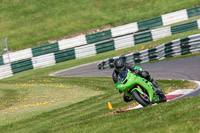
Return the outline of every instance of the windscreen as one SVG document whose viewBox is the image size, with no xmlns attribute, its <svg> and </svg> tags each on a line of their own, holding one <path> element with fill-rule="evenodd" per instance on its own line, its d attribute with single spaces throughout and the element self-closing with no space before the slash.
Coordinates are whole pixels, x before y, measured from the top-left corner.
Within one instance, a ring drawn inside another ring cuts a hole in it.
<svg viewBox="0 0 200 133">
<path fill-rule="evenodd" d="M 118 76 L 121 83 L 122 82 L 126 79 L 126 78 L 128 71 L 129 70 L 125 70 L 121 72 L 120 72 Z"/>
</svg>

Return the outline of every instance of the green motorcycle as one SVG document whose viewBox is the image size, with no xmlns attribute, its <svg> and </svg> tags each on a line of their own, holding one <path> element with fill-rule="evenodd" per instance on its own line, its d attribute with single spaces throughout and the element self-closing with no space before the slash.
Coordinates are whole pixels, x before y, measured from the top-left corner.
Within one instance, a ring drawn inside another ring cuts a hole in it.
<svg viewBox="0 0 200 133">
<path fill-rule="evenodd" d="M 120 72 L 118 76 L 120 81 L 120 82 L 117 89 L 118 89 L 122 92 L 129 96 L 130 98 L 134 99 L 140 104 L 145 107 L 146 106 L 150 105 L 154 103 L 156 103 L 163 102 L 160 96 L 156 94 L 155 89 L 154 91 L 152 83 L 136 74 L 133 74 L 131 71 L 125 70 L 121 72 Z M 161 97 L 166 99 L 165 95 Z"/>
</svg>

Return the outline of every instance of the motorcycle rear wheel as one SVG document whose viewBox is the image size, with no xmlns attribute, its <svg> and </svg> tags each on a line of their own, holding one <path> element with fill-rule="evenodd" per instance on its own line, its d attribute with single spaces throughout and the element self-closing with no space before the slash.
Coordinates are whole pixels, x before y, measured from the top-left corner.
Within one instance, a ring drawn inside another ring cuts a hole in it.
<svg viewBox="0 0 200 133">
<path fill-rule="evenodd" d="M 143 98 L 137 90 L 134 90 L 132 94 L 136 101 L 144 107 L 148 106 L 149 105 L 150 105 L 149 101 L 148 103 L 147 100 Z"/>
</svg>

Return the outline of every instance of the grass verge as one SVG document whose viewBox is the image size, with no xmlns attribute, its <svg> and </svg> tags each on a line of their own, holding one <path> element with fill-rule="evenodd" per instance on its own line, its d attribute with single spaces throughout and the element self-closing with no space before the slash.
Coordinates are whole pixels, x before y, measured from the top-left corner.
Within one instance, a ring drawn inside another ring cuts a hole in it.
<svg viewBox="0 0 200 133">
<path fill-rule="evenodd" d="M 17 85 L 15 81 L 1 81 L 1 89 L 11 91 L 8 97 L 4 91 L 1 97 L 4 101 L 1 100 L 1 106 L 2 104 L 1 113 L 0 128 L 1 132 L 66 132 L 70 130 L 72 132 L 78 132 L 82 131 L 89 132 L 117 131 L 119 132 L 124 130 L 124 127 L 119 127 L 124 120 L 128 120 L 127 127 L 132 125 L 137 121 L 145 120 L 147 123 L 151 123 L 158 115 L 156 112 L 165 112 L 161 108 L 168 109 L 175 106 L 173 102 L 171 106 L 170 103 L 159 104 L 156 108 L 150 107 L 133 112 L 129 112 L 113 116 L 107 116 L 106 114 L 110 113 L 115 110 L 126 108 L 135 105 L 135 102 L 128 103 L 124 103 L 121 95 L 114 89 L 114 85 L 112 79 L 107 77 L 97 78 L 63 78 L 41 77 L 42 81 L 34 79 L 30 79 L 18 80 Z M 160 86 L 165 93 L 178 89 L 189 88 L 195 88 L 196 84 L 192 82 L 179 80 L 157 80 Z M 196 97 L 195 100 L 190 102 L 194 102 L 192 105 L 184 107 L 185 110 L 189 110 L 189 107 L 194 106 L 192 110 L 196 110 L 195 104 Z M 107 105 L 108 100 L 112 103 L 114 110 L 108 110 Z M 180 110 L 176 107 L 172 113 L 176 113 Z M 134 129 L 137 131 L 142 124 L 140 121 L 139 127 Z M 159 116 L 165 118 L 167 114 Z M 183 102 L 182 106 L 188 103 Z M 141 111 L 143 112 L 142 115 L 139 115 Z M 145 114 L 147 111 L 150 116 Z M 190 119 L 187 121 L 191 121 L 194 119 Z M 99 124 L 101 123 L 106 123 L 103 125 Z M 126 130 L 131 131 L 131 128 Z M 6 86 L 7 84 L 7 88 L 3 88 Z M 117 128 L 114 131 L 113 128 Z"/>
<path fill-rule="evenodd" d="M 1 32 L 0 38 L 8 36 L 8 41 L 9 49 L 13 51 L 33 47 L 64 38 L 74 36 L 84 33 L 84 34 L 94 32 L 96 28 L 100 28 L 111 27 L 139 21 L 159 16 L 164 14 L 183 9 L 191 8 L 200 5 L 199 0 L 180 0 L 182 1 L 174 0 L 161 0 L 157 1 L 153 0 L 132 0 L 134 1 L 126 0 L 117 0 L 111 1 L 103 0 L 99 1 L 87 0 L 78 1 L 74 0 L 64 1 L 66 0 L 54 1 L 30 1 L 24 0 L 8 1 L 4 0 L 0 2 L 0 8 L 1 12 L 0 17 L 0 30 L 5 32 Z"/>
<path fill-rule="evenodd" d="M 147 48 L 156 46 L 159 44 L 167 42 L 177 38 L 185 37 L 192 34 L 199 33 L 199 29 L 194 31 L 172 36 L 155 42 L 151 42 L 120 50 L 107 52 L 96 56 L 59 63 L 53 66 L 40 69 L 25 71 L 25 72 L 16 74 L 12 77 L 0 81 L 1 87 L 0 86 L 1 106 L 0 104 L 2 118 L 0 124 L 0 128 L 2 132 L 65 132 L 69 130 L 75 132 L 80 132 L 81 129 L 86 132 L 99 131 L 113 131 L 108 127 L 119 129 L 119 125 L 124 121 L 118 121 L 116 128 L 115 123 L 116 117 L 109 116 L 104 118 L 104 115 L 111 112 L 107 109 L 107 102 L 110 101 L 115 109 L 125 108 L 131 106 L 136 103 L 124 103 L 122 100 L 122 95 L 120 95 L 114 90 L 114 86 L 111 78 L 67 78 L 49 77 L 48 74 L 52 72 L 91 62 L 101 60 L 107 58 L 124 54 L 131 52 L 139 51 L 143 45 Z M 179 88 L 193 88 L 195 85 L 190 84 L 188 81 L 172 81 L 158 80 L 160 86 L 166 93 Z M 197 121 L 198 112 L 196 112 L 196 106 L 197 98 L 190 98 L 183 103 L 179 103 L 178 107 L 185 106 L 187 111 L 192 107 L 195 114 L 188 121 Z M 158 117 L 154 112 L 150 112 L 152 117 L 145 119 L 143 117 L 138 117 L 137 120 L 149 120 L 148 123 L 151 123 L 150 118 L 154 117 Z M 168 106 L 162 108 L 172 108 L 176 105 L 171 106 L 166 103 L 157 105 L 158 110 L 162 111 L 160 106 Z M 94 120 L 98 123 L 104 122 L 105 119 L 105 126 L 99 127 L 99 124 L 93 126 Z M 119 119 L 129 119 L 130 113 L 126 117 L 124 113 Z M 177 108 L 175 108 L 173 113 L 178 113 L 181 111 Z M 179 131 L 178 127 L 172 127 L 173 131 Z M 198 130 L 198 127 L 191 130 L 194 131 Z M 122 126 L 119 131 L 125 130 Z M 171 116 L 167 115 L 170 119 L 174 118 Z M 139 113 L 146 112 L 145 109 Z M 156 123 L 162 125 L 161 121 Z M 187 121 L 183 120 L 182 125 Z M 135 124 L 133 120 L 130 124 Z M 168 127 L 171 131 L 170 123 Z M 133 115 L 130 116 L 135 118 L 137 117 Z M 182 114 L 188 117 L 186 113 Z M 156 124 L 152 124 L 153 128 Z M 189 84 L 189 87 L 185 86 Z M 153 107 L 147 107 L 151 109 Z M 126 130 L 130 132 L 130 129 Z M 152 110 L 147 110 L 148 112 Z"/>
<path fill-rule="evenodd" d="M 115 91 L 112 79 L 103 77 L 101 78 L 71 78 L 49 77 L 48 74 L 55 71 L 90 62 L 106 56 L 102 54 L 96 56 L 83 59 L 73 60 L 45 68 L 27 71 L 14 75 L 14 76 L 0 81 L 1 87 L 0 86 L 1 102 L 1 115 L 0 128 L 2 132 L 68 132 L 66 131 L 79 132 L 82 130 L 88 132 L 113 131 L 108 127 L 116 128 L 115 124 L 119 126 L 121 122 L 114 123 L 115 117 L 112 116 L 104 117 L 111 113 L 107 108 L 107 102 L 110 101 L 115 109 L 124 109 L 136 104 L 134 103 L 124 103 L 122 99 L 122 95 L 120 95 Z M 170 80 L 158 80 L 158 82 L 165 93 L 181 88 L 195 88 L 195 84 L 188 81 Z M 99 127 L 99 125 L 93 125 L 94 122 L 99 123 L 103 122 L 106 121 L 106 125 Z M 129 119 L 129 115 L 125 117 L 123 113 L 119 119 Z M 195 104 L 187 107 L 195 106 L 192 109 L 196 109 Z M 125 129 L 120 127 L 119 132 Z M 138 117 L 137 119 L 143 119 L 142 117 Z M 196 102 L 196 100 L 192 100 L 191 102 Z M 196 119 L 191 118 L 191 121 Z M 161 103 L 157 106 L 163 105 Z M 155 113 L 153 116 L 157 117 Z M 111 51 L 112 53 L 117 51 Z M 157 124 L 163 124 L 158 122 Z M 92 129 L 96 127 L 96 130 Z M 105 54 L 109 54 L 109 52 Z M 132 121 L 133 125 L 134 121 Z"/>
</svg>

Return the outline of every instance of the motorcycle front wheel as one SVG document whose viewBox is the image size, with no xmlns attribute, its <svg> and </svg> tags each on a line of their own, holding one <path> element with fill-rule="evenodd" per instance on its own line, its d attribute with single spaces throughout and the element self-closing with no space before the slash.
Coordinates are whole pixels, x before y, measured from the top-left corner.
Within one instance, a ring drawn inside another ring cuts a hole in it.
<svg viewBox="0 0 200 133">
<path fill-rule="evenodd" d="M 149 104 L 150 106 L 150 102 L 147 101 L 149 101 L 148 97 L 145 97 L 140 94 L 137 90 L 134 90 L 132 94 L 136 101 L 144 107 L 148 106 Z"/>
</svg>

